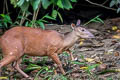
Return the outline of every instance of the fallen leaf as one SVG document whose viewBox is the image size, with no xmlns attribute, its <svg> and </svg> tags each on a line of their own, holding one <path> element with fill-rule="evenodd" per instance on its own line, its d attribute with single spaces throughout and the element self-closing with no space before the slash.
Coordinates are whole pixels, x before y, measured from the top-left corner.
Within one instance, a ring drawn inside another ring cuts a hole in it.
<svg viewBox="0 0 120 80">
<path fill-rule="evenodd" d="M 98 64 L 102 64 L 104 62 L 98 61 L 94 61 Z"/>
<path fill-rule="evenodd" d="M 78 44 L 82 45 L 84 40 L 86 39 L 80 39 L 80 43 Z"/>
<path fill-rule="evenodd" d="M 120 33 L 120 30 L 115 31 L 119 33 Z"/>
<path fill-rule="evenodd" d="M 114 31 L 118 29 L 118 27 L 116 26 L 112 26 L 112 30 Z"/>
<path fill-rule="evenodd" d="M 0 79 L 8 79 L 8 77 L 0 77 Z"/>
<path fill-rule="evenodd" d="M 83 41 L 79 41 L 81 42 L 78 44 L 82 45 L 83 43 Z"/>
<path fill-rule="evenodd" d="M 107 32 L 112 32 L 109 30 L 107 30 Z"/>
<path fill-rule="evenodd" d="M 114 56 L 118 57 L 116 56 L 119 56 L 119 52 L 115 52 L 114 55 Z"/>
<path fill-rule="evenodd" d="M 115 69 L 116 72 L 120 72 L 120 69 Z"/>
<path fill-rule="evenodd" d="M 91 58 L 85 58 L 86 61 L 91 62 L 95 60 Z"/>
<path fill-rule="evenodd" d="M 112 38 L 119 39 L 120 39 L 120 35 L 113 35 Z"/>
<path fill-rule="evenodd" d="M 113 54 L 114 50 L 115 49 L 111 49 L 107 51 L 103 54 L 109 54 L 107 55 L 112 54 Z"/>
<path fill-rule="evenodd" d="M 80 67 L 80 69 L 88 69 L 88 67 Z"/>
</svg>

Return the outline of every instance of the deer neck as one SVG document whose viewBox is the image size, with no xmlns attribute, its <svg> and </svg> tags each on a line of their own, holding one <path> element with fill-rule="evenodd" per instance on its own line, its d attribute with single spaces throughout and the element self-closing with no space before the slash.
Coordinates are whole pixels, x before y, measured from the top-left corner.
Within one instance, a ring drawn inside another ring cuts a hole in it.
<svg viewBox="0 0 120 80">
<path fill-rule="evenodd" d="M 80 37 L 76 36 L 75 32 L 73 31 L 71 32 L 66 35 L 64 35 L 64 41 L 63 46 L 66 48 L 72 47 L 74 44 L 79 38 Z"/>
</svg>

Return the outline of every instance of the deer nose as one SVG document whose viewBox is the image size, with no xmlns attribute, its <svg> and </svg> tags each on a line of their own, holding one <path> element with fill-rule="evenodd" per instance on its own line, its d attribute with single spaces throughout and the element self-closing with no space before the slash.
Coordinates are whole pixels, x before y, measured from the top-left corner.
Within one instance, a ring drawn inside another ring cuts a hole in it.
<svg viewBox="0 0 120 80">
<path fill-rule="evenodd" d="M 91 38 L 95 38 L 95 36 L 93 35 L 88 36 Z"/>
<path fill-rule="evenodd" d="M 95 37 L 92 33 L 91 35 L 90 33 L 89 38 L 95 38 Z"/>
</svg>

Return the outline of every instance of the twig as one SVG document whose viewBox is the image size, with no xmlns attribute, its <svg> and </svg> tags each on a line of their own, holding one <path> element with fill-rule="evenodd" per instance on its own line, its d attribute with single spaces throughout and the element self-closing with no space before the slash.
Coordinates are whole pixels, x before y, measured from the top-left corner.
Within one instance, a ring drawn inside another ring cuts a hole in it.
<svg viewBox="0 0 120 80">
<path fill-rule="evenodd" d="M 37 19 L 38 13 L 41 7 L 41 5 L 40 3 L 36 13 L 35 20 Z"/>
<path fill-rule="evenodd" d="M 35 17 L 36 15 L 36 11 L 34 11 L 32 21 L 32 26 L 34 26 Z"/>
<path fill-rule="evenodd" d="M 101 4 L 103 5 L 109 1 L 110 0 L 106 0 L 106 1 Z"/>
<path fill-rule="evenodd" d="M 84 0 L 91 4 L 95 5 L 108 9 L 115 11 L 117 11 L 117 9 L 112 8 L 105 6 L 101 4 L 99 4 L 92 2 L 89 0 Z"/>
</svg>

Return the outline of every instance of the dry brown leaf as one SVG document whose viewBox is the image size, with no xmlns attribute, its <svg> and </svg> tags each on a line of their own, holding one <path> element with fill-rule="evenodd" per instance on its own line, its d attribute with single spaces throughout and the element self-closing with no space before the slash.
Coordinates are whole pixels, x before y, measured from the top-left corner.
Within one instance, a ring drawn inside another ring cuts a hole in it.
<svg viewBox="0 0 120 80">
<path fill-rule="evenodd" d="M 116 31 L 116 32 L 120 33 L 120 29 Z"/>
<path fill-rule="evenodd" d="M 116 56 L 119 56 L 119 52 L 115 52 L 114 55 L 114 56 L 118 57 Z"/>
<path fill-rule="evenodd" d="M 116 39 L 120 39 L 120 35 L 113 35 L 112 38 Z"/>
</svg>

